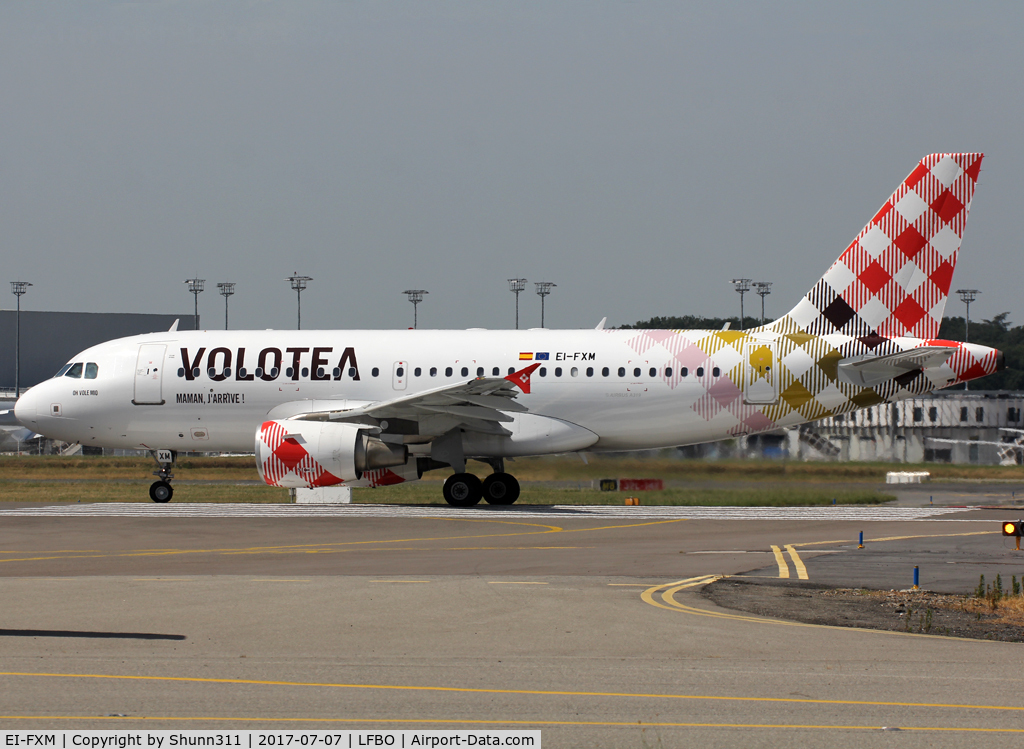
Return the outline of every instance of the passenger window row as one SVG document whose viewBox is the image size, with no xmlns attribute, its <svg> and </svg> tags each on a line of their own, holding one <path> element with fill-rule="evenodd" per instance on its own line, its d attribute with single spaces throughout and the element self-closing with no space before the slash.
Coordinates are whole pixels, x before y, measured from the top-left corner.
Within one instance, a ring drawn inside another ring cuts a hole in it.
<svg viewBox="0 0 1024 749">
<path fill-rule="evenodd" d="M 632 377 L 637 378 L 643 377 L 643 369 L 635 366 L 632 370 Z M 665 377 L 671 378 L 676 370 L 671 367 L 666 367 L 662 370 Z M 651 367 L 648 371 L 648 377 L 655 378 L 659 376 L 659 368 Z M 623 378 L 627 376 L 627 367 L 618 367 L 616 373 L 618 377 Z M 678 370 L 678 375 L 685 378 L 690 375 L 688 367 L 683 367 Z M 545 378 L 548 374 L 548 367 L 540 367 L 537 371 L 538 376 Z M 413 377 L 423 377 L 423 368 L 416 366 L 413 370 Z M 568 374 L 573 377 L 577 377 L 581 374 L 579 368 L 571 367 Z M 604 378 L 612 375 L 610 367 L 603 367 L 600 373 Z M 563 377 L 563 367 L 555 367 L 553 373 L 554 377 Z M 438 377 L 438 367 L 430 367 L 428 373 L 430 377 Z M 484 367 L 476 367 L 476 377 L 484 377 L 486 371 Z M 595 377 L 595 368 L 587 367 L 584 374 L 588 377 Z M 717 366 L 712 368 L 712 377 L 721 377 L 721 370 Z M 444 371 L 444 377 L 453 377 L 453 367 L 447 367 Z M 704 367 L 698 367 L 695 371 L 696 377 L 703 377 L 705 373 Z M 501 372 L 500 367 L 492 367 L 491 376 L 499 376 Z M 466 367 L 462 367 L 460 373 L 462 377 L 468 377 L 470 370 Z M 512 375 L 517 368 L 509 366 L 507 374 Z M 396 374 L 400 377 L 405 373 L 400 367 Z"/>
<path fill-rule="evenodd" d="M 82 363 L 66 365 L 56 376 L 82 377 Z M 271 379 L 277 378 L 280 372 L 276 366 L 265 371 L 262 367 L 258 367 L 252 372 L 256 378 L 263 378 L 265 374 Z M 212 368 L 208 369 L 207 373 L 210 378 L 226 378 L 231 376 L 233 370 L 229 367 L 219 370 Z M 85 365 L 86 379 L 96 378 L 97 366 L 92 363 Z M 662 371 L 664 377 L 671 379 L 676 371 L 673 367 L 665 367 Z M 330 373 L 334 380 L 341 380 L 342 370 L 336 366 Z M 618 367 L 615 374 L 620 378 L 625 378 L 627 374 L 627 367 Z M 659 377 L 659 368 L 650 367 L 647 374 L 651 378 Z M 643 375 L 643 369 L 635 366 L 632 370 L 632 377 L 639 378 Z M 324 379 L 327 375 L 327 370 L 320 366 L 317 370 L 317 379 Z M 355 378 L 358 372 L 353 366 L 344 371 L 349 378 Z M 415 367 L 412 372 L 414 377 L 420 378 L 424 373 L 423 367 Z M 681 367 L 678 371 L 678 376 L 685 378 L 689 376 L 689 368 Z M 431 377 L 438 377 L 439 367 L 430 367 L 427 374 Z M 454 374 L 454 367 L 445 367 L 443 376 L 451 378 Z M 249 373 L 246 367 L 238 369 L 238 378 L 246 378 Z M 611 368 L 603 367 L 600 372 L 601 377 L 611 377 Z M 468 377 L 471 373 L 469 367 L 462 367 L 459 372 L 461 377 Z M 554 367 L 553 377 L 563 377 L 563 367 Z M 595 367 L 586 367 L 585 377 L 595 377 Z M 579 368 L 571 367 L 568 374 L 573 377 L 577 377 L 581 374 Z M 538 377 L 546 377 L 549 371 L 545 366 L 537 370 Z M 288 367 L 284 370 L 286 378 L 293 378 L 295 373 L 292 367 Z M 477 367 L 475 371 L 477 377 L 484 377 L 486 372 L 485 367 Z M 300 369 L 300 376 L 308 379 L 310 371 L 307 366 Z M 697 367 L 694 373 L 697 377 L 703 377 L 705 373 L 704 367 Z M 721 376 L 720 367 L 712 367 L 712 378 Z M 500 376 L 502 368 L 492 367 L 491 376 Z M 403 377 L 405 373 L 404 367 L 398 367 L 395 372 L 396 376 Z M 380 373 L 379 367 L 372 367 L 371 377 L 378 377 Z M 200 377 L 201 371 L 198 367 L 192 371 L 192 377 Z M 178 377 L 185 377 L 185 368 L 179 368 L 177 372 Z M 506 372 L 510 375 L 517 370 L 511 365 Z"/>
<path fill-rule="evenodd" d="M 84 378 L 87 379 L 96 379 L 98 375 L 98 365 L 92 362 L 84 363 L 69 363 L 59 370 L 55 377 L 59 377 L 63 376 L 78 379 Z"/>
<path fill-rule="evenodd" d="M 256 378 L 263 378 L 265 374 L 271 379 L 277 378 L 281 372 L 277 366 L 265 370 L 260 366 L 251 371 Z M 231 366 L 221 369 L 209 368 L 206 374 L 211 378 L 226 378 L 232 376 Z M 237 375 L 241 379 L 246 378 L 250 372 L 245 366 L 238 369 Z M 331 372 L 331 376 L 336 380 L 341 378 L 343 369 L 336 367 Z M 324 367 L 317 367 L 317 377 L 321 379 L 326 378 L 327 372 Z M 348 367 L 345 371 L 348 377 L 355 378 L 357 371 L 354 367 Z M 292 378 L 294 374 L 293 367 L 288 367 L 284 370 L 286 378 Z M 310 371 L 308 367 L 303 367 L 300 371 L 301 377 L 308 377 Z M 192 375 L 195 379 L 201 375 L 201 369 L 197 367 L 192 370 Z M 185 377 L 185 368 L 178 367 L 177 377 Z M 375 367 L 371 371 L 372 377 L 378 377 L 380 373 L 379 368 Z"/>
</svg>

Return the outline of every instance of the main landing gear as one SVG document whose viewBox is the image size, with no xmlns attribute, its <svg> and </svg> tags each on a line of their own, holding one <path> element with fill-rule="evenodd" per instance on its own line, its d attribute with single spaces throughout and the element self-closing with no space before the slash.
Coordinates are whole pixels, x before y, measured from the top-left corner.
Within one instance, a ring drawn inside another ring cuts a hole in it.
<svg viewBox="0 0 1024 749">
<path fill-rule="evenodd" d="M 492 474 L 482 482 L 482 491 L 483 497 L 490 505 L 512 505 L 520 496 L 520 484 L 512 474 L 501 472 Z"/>
<path fill-rule="evenodd" d="M 458 473 L 451 476 L 445 481 L 443 488 L 443 496 L 450 505 L 458 507 L 467 507 L 477 505 L 482 498 L 492 505 L 512 505 L 520 495 L 520 483 L 510 474 L 500 471 L 492 474 L 482 481 L 471 473 Z"/>
<path fill-rule="evenodd" d="M 159 503 L 168 503 L 173 496 L 173 488 L 170 483 L 173 479 L 172 467 L 176 457 L 176 452 L 169 450 L 151 450 L 150 452 L 159 467 L 159 471 L 154 471 L 152 475 L 160 477 L 149 487 L 149 494 L 152 501 Z"/>
</svg>

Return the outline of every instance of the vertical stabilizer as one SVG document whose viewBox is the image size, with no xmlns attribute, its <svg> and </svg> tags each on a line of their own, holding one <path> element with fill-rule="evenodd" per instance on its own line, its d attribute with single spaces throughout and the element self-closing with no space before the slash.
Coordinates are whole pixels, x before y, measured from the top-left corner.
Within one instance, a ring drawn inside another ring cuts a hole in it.
<svg viewBox="0 0 1024 749">
<path fill-rule="evenodd" d="M 788 314 L 769 327 L 785 332 L 800 330 L 819 336 L 839 332 L 858 337 L 874 334 L 887 337 L 933 338 L 937 336 L 983 155 L 979 153 L 932 154 L 923 159 L 819 281 Z"/>
</svg>

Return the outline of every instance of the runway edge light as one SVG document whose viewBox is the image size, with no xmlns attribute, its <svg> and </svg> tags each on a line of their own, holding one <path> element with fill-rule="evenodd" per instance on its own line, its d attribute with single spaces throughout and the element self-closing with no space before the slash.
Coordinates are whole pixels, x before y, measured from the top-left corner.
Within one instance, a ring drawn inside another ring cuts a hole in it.
<svg viewBox="0 0 1024 749">
<path fill-rule="evenodd" d="M 1015 521 L 1004 521 L 1002 524 L 1002 535 L 1005 537 L 1015 537 L 1016 541 L 1015 550 L 1020 551 L 1020 547 L 1022 532 L 1024 529 L 1024 521 L 1020 520 Z"/>
</svg>

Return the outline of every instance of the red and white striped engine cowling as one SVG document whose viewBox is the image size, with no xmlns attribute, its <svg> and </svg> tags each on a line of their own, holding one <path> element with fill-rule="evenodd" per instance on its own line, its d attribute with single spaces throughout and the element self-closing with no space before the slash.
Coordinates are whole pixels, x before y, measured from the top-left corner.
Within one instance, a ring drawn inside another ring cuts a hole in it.
<svg viewBox="0 0 1024 749">
<path fill-rule="evenodd" d="M 264 422 L 256 433 L 255 445 L 256 461 L 261 479 L 268 485 L 291 488 L 307 488 L 328 486 L 356 480 L 361 476 L 355 465 L 356 445 L 363 437 L 359 426 L 315 421 L 284 420 Z"/>
</svg>

